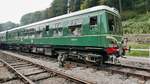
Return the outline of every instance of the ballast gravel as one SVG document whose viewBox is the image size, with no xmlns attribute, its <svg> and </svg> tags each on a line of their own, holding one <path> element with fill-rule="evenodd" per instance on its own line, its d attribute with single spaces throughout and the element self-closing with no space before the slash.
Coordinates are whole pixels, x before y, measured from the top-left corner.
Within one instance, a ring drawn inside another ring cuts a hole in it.
<svg viewBox="0 0 150 84">
<path fill-rule="evenodd" d="M 143 81 L 137 78 L 131 77 L 132 76 L 128 77 L 124 76 L 125 75 L 115 74 L 110 74 L 109 72 L 103 71 L 98 70 L 98 71 L 92 68 L 77 67 L 69 69 L 61 68 L 60 69 L 57 62 L 49 62 L 51 61 L 47 62 L 42 60 L 32 58 L 25 56 L 20 55 L 9 52 L 3 51 L 0 52 L 6 53 L 10 55 L 12 55 L 18 57 L 34 62 L 38 64 L 41 64 L 52 69 L 53 69 L 63 72 L 72 76 L 79 77 L 81 79 L 87 80 L 89 81 L 96 82 L 98 84 L 143 84 Z M 148 80 L 144 83 L 146 84 L 150 84 L 150 80 Z M 59 81 L 59 79 L 55 79 L 54 77 L 54 81 L 57 82 Z M 54 84 L 56 83 L 51 83 Z M 51 80 L 53 80 L 52 78 Z M 61 78 L 60 80 L 62 80 Z"/>
<path fill-rule="evenodd" d="M 69 81 L 62 78 L 54 77 L 53 78 L 49 78 L 45 80 L 39 81 L 38 80 L 37 84 L 76 84 L 74 83 Z"/>
<path fill-rule="evenodd" d="M 10 79 L 14 77 L 15 75 L 9 71 L 8 70 L 6 67 L 0 67 L 0 80 Z"/>
<path fill-rule="evenodd" d="M 22 81 L 18 80 L 13 80 L 11 81 L 9 81 L 1 84 L 24 84 Z"/>
<path fill-rule="evenodd" d="M 124 57 L 126 58 L 119 58 L 120 63 L 124 65 L 137 66 L 138 67 L 145 68 L 149 68 L 150 70 L 150 58 L 134 57 L 128 56 Z"/>
</svg>

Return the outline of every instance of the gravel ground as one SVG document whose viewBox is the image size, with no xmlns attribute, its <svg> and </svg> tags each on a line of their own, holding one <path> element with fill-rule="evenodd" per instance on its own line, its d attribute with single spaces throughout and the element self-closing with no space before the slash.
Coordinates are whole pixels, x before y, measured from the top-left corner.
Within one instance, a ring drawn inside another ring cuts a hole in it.
<svg viewBox="0 0 150 84">
<path fill-rule="evenodd" d="M 53 78 L 49 78 L 45 80 L 39 81 L 38 84 L 75 84 L 75 83 L 68 81 L 62 78 L 54 77 Z"/>
<path fill-rule="evenodd" d="M 15 77 L 15 75 L 9 71 L 8 70 L 7 68 L 3 66 L 4 67 L 1 66 L 0 69 L 0 80 L 5 80 L 10 79 L 14 77 Z M 22 81 L 18 80 L 13 80 L 8 82 L 2 83 L 0 83 L 1 84 L 24 84 Z M 0 65 L 3 65 L 2 64 L 1 62 Z"/>
<path fill-rule="evenodd" d="M 12 81 L 11 81 L 3 83 L 1 84 L 24 84 L 22 81 L 18 80 L 14 80 Z"/>
<path fill-rule="evenodd" d="M 0 80 L 9 79 L 13 78 L 15 75 L 8 71 L 9 70 L 5 67 L 0 67 Z"/>
<path fill-rule="evenodd" d="M 24 56 L 15 54 L 8 52 L 7 53 L 8 53 L 27 60 L 32 61 L 36 63 L 41 64 L 45 66 L 49 67 L 53 69 L 61 71 L 67 74 L 69 74 L 73 76 L 80 77 L 82 79 L 88 80 L 90 81 L 97 82 L 97 84 L 143 84 L 143 81 L 137 78 L 132 77 L 128 77 L 128 78 L 122 75 L 118 74 L 113 74 L 113 75 L 108 72 L 104 71 L 98 71 L 94 69 L 90 68 L 79 67 L 68 69 L 67 70 L 63 68 L 59 68 L 58 65 L 58 63 L 51 62 L 47 62 L 40 60 L 32 58 L 31 58 Z M 59 81 L 59 78 L 57 81 L 57 78 L 54 82 L 53 84 L 57 84 L 56 83 L 54 83 Z M 149 80 L 144 84 L 150 84 L 150 80 Z M 7 52 L 5 51 L 1 51 L 4 52 L 6 53 Z M 53 80 L 52 78 L 51 80 Z M 63 84 L 65 84 L 64 82 Z"/>
<path fill-rule="evenodd" d="M 119 58 L 119 61 L 122 62 L 120 63 L 124 65 L 137 66 L 143 68 L 149 68 L 150 70 L 150 58 L 134 57 L 128 57 L 124 58 Z"/>
</svg>

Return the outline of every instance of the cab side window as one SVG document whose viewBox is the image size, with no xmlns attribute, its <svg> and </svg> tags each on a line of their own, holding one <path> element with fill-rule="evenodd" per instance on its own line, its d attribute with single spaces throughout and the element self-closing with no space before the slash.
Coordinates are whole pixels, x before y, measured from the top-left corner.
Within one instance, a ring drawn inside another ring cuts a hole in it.
<svg viewBox="0 0 150 84">
<path fill-rule="evenodd" d="M 113 15 L 109 14 L 108 15 L 108 23 L 109 29 L 110 31 L 114 31 L 115 24 L 115 20 Z"/>
<path fill-rule="evenodd" d="M 92 16 L 94 17 L 90 17 L 90 26 L 96 26 L 97 24 L 97 16 Z"/>
</svg>

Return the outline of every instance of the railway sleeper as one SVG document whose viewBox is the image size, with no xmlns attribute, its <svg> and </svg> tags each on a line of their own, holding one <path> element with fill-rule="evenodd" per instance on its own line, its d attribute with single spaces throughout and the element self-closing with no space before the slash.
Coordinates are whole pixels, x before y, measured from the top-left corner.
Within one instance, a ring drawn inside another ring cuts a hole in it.
<svg viewBox="0 0 150 84">
<path fill-rule="evenodd" d="M 42 73 L 41 73 L 33 75 L 28 76 L 29 78 L 30 79 L 35 82 L 36 81 L 42 80 L 52 77 L 50 73 L 46 72 Z"/>
<path fill-rule="evenodd" d="M 24 75 L 27 76 L 31 76 L 43 73 L 48 72 L 46 71 L 39 71 L 31 73 Z"/>
<path fill-rule="evenodd" d="M 24 62 L 25 63 L 19 62 L 17 63 L 10 63 L 11 66 L 18 66 L 28 64 Z"/>
<path fill-rule="evenodd" d="M 34 68 L 34 66 L 32 65 L 24 65 L 20 66 L 15 66 L 13 67 L 17 69 L 26 68 Z"/>
</svg>

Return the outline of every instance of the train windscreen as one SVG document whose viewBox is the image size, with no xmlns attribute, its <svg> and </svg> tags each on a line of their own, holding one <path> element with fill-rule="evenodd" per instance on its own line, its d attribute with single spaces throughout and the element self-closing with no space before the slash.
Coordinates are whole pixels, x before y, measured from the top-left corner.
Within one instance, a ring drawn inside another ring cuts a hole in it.
<svg viewBox="0 0 150 84">
<path fill-rule="evenodd" d="M 121 23 L 121 22 L 120 18 L 110 13 L 107 13 L 108 23 L 108 29 L 111 35 L 112 34 L 120 34 L 118 35 L 122 34 Z"/>
</svg>

